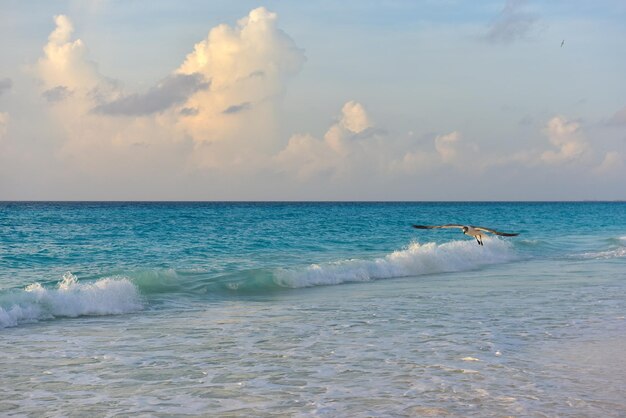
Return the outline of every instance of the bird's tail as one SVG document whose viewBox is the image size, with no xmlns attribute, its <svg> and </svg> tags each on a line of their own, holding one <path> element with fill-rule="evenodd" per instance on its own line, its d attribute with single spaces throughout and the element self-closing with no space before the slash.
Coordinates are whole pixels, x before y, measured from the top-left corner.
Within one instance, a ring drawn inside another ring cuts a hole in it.
<svg viewBox="0 0 626 418">
<path fill-rule="evenodd" d="M 508 237 L 517 236 L 520 234 L 518 233 L 511 233 L 497 232 L 497 235 L 506 236 Z"/>
</svg>

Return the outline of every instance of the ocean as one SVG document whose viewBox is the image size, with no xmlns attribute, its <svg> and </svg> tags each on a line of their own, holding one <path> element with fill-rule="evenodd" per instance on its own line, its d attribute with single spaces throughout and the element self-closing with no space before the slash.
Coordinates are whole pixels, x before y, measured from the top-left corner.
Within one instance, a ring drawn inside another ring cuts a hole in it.
<svg viewBox="0 0 626 418">
<path fill-rule="evenodd" d="M 626 202 L 437 203 L 108 203 L 2 202 L 0 212 L 0 416 L 190 416 L 399 417 L 403 416 L 502 417 L 507 416 L 624 417 L 626 408 Z M 487 237 L 482 247 L 458 230 L 415 230 L 413 224 L 468 223 L 521 234 L 516 237 Z"/>
</svg>

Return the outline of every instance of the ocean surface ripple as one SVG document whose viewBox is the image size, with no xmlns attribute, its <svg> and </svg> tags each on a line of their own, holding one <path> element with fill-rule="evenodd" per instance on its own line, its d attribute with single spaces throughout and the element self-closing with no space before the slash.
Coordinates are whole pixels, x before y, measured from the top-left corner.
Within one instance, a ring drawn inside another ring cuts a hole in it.
<svg viewBox="0 0 626 418">
<path fill-rule="evenodd" d="M 617 202 L 491 203 L 119 203 L 5 202 L 0 204 L 0 371 L 4 391 L 0 401 L 0 415 L 65 415 L 316 416 L 594 416 L 617 417 L 626 415 L 626 358 L 622 347 L 626 344 L 626 204 Z M 475 224 L 521 234 L 514 238 L 488 237 L 483 248 L 457 230 L 415 231 L 412 223 L 437 224 L 450 222 Z"/>
</svg>

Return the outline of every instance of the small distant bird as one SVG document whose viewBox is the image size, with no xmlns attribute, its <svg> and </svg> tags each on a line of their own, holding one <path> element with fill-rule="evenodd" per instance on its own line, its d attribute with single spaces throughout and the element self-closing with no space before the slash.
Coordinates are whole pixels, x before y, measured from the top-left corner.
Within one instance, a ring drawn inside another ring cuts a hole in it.
<svg viewBox="0 0 626 418">
<path fill-rule="evenodd" d="M 564 43 L 564 41 L 563 39 L 560 46 L 563 47 Z"/>
<path fill-rule="evenodd" d="M 503 236 L 516 236 L 520 234 L 516 233 L 510 233 L 500 232 L 493 229 L 477 226 L 454 224 L 447 224 L 445 225 L 434 225 L 430 226 L 426 225 L 412 225 L 413 228 L 420 229 L 429 229 L 452 228 L 457 228 L 462 230 L 464 234 L 470 236 L 474 237 L 477 241 L 479 245 L 483 246 L 482 238 L 484 234 L 483 233 L 487 232 L 498 235 Z"/>
</svg>

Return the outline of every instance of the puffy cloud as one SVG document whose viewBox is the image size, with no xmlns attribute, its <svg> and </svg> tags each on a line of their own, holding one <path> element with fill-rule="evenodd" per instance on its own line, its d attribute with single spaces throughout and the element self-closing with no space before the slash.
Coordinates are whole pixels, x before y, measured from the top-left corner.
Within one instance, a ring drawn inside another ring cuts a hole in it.
<svg viewBox="0 0 626 418">
<path fill-rule="evenodd" d="M 5 79 L 0 79 L 0 96 L 6 92 L 8 92 L 12 87 L 12 80 L 9 78 L 3 78 Z"/>
<path fill-rule="evenodd" d="M 273 154 L 281 148 L 278 113 L 287 79 L 299 71 L 305 59 L 304 55 L 291 38 L 277 27 L 277 16 L 263 8 L 253 10 L 233 27 L 224 24 L 211 29 L 206 39 L 198 43 L 180 66 L 154 86 L 141 93 L 123 91 L 123 85 L 100 74 L 95 63 L 90 61 L 85 43 L 74 37 L 73 24 L 67 16 L 55 16 L 55 26 L 33 71 L 39 79 L 42 97 L 56 105 L 47 110 L 56 125 L 56 130 L 63 139 L 58 145 L 57 157 L 62 159 L 66 168 L 71 164 L 84 171 L 104 177 L 138 174 L 142 166 L 148 172 L 156 171 L 160 177 L 176 173 L 188 173 L 199 168 L 218 168 L 223 172 L 242 170 L 252 171 L 267 164 Z M 169 170 L 145 168 L 149 154 L 152 167 L 170 166 Z M 125 166 L 113 172 L 110 167 Z"/>
<path fill-rule="evenodd" d="M 343 106 L 341 111 L 342 115 L 338 123 L 333 124 L 324 136 L 324 141 L 331 149 L 340 154 L 345 154 L 350 144 L 345 142 L 364 135 L 359 135 L 371 127 L 368 115 L 364 108 L 361 104 L 354 101 L 349 101 Z"/>
<path fill-rule="evenodd" d="M 460 147 L 461 135 L 458 131 L 440 135 L 428 135 L 417 140 L 390 135 L 385 131 L 374 126 L 365 108 L 359 102 L 349 101 L 342 106 L 340 118 L 329 127 L 321 139 L 309 134 L 294 134 L 289 140 L 287 146 L 274 157 L 275 166 L 285 172 L 294 173 L 299 181 L 309 181 L 313 178 L 339 180 L 362 179 L 368 176 L 376 177 L 377 181 L 408 176 L 433 170 L 445 163 L 464 168 L 458 159 L 461 152 L 476 152 L 471 146 Z"/>
<path fill-rule="evenodd" d="M 485 36 L 485 40 L 492 43 L 508 44 L 518 40 L 523 39 L 532 31 L 538 19 L 536 15 L 523 11 L 522 8 L 527 0 L 507 0 L 503 9 L 489 27 L 488 31 Z"/>
<path fill-rule="evenodd" d="M 371 123 L 365 110 L 361 104 L 354 101 L 349 101 L 342 107 L 342 113 L 341 126 L 350 131 L 355 133 L 359 133 L 370 127 Z"/>
<path fill-rule="evenodd" d="M 457 165 L 456 153 L 461 134 L 455 131 L 446 135 L 427 135 L 417 138 L 410 134 L 406 136 L 393 135 L 374 125 L 363 105 L 354 101 L 350 101 L 342 106 L 340 117 L 327 130 L 320 139 L 310 134 L 299 134 L 291 136 L 286 147 L 275 156 L 273 166 L 284 173 L 294 174 L 295 179 L 308 185 L 325 184 L 340 187 L 361 185 L 373 182 L 380 184 L 398 184 L 397 179 L 407 179 L 435 170 L 444 163 Z"/>
<path fill-rule="evenodd" d="M 188 55 L 178 71 L 184 74 L 200 73 L 213 80 L 215 89 L 228 88 L 241 81 L 258 78 L 274 78 L 289 74 L 294 74 L 298 72 L 304 60 L 302 51 L 297 48 L 293 40 L 281 30 L 277 28 L 277 15 L 261 7 L 251 11 L 248 16 L 238 21 L 237 27 L 233 28 L 225 24 L 220 25 L 210 31 L 207 39 L 195 45 L 193 52 Z"/>
<path fill-rule="evenodd" d="M 86 59 L 86 47 L 80 39 L 72 41 L 71 37 L 74 31 L 72 23 L 66 15 L 59 15 L 54 18 L 56 26 L 55 30 L 51 33 L 44 48 L 44 56 L 37 62 L 37 72 L 43 82 L 46 90 L 60 86 L 64 86 L 70 90 L 75 90 L 83 88 L 94 88 L 101 78 L 95 64 Z"/>
<path fill-rule="evenodd" d="M 348 173 L 356 165 L 367 164 L 373 169 L 376 165 L 374 161 L 386 151 L 380 142 L 379 131 L 372 129 L 370 120 L 363 106 L 355 101 L 349 101 L 342 107 L 340 119 L 330 126 L 322 139 L 318 139 L 308 134 L 298 134 L 291 137 L 287 145 L 275 158 L 279 167 L 296 173 L 299 178 L 306 179 L 317 174 L 329 174 L 335 176 Z"/>
<path fill-rule="evenodd" d="M 178 122 L 180 128 L 197 144 L 205 143 L 213 146 L 197 146 L 195 157 L 204 165 L 226 165 L 233 161 L 261 153 L 267 155 L 280 147 L 277 109 L 287 78 L 297 73 L 305 60 L 302 50 L 298 48 L 290 37 L 277 27 L 277 15 L 261 7 L 253 10 L 233 27 L 223 24 L 213 28 L 205 39 L 197 44 L 176 72 L 180 74 L 200 74 L 211 81 L 211 89 L 194 93 L 185 104 L 186 108 L 197 110 Z M 220 157 L 215 156 L 218 151 L 224 154 Z"/>
<path fill-rule="evenodd" d="M 548 137 L 550 142 L 556 149 L 543 152 L 540 157 L 542 161 L 551 164 L 557 164 L 579 160 L 588 149 L 588 145 L 582 133 L 578 122 L 569 121 L 561 116 L 557 116 L 550 119 L 544 131 Z"/>
<path fill-rule="evenodd" d="M 178 98 L 200 83 L 194 76 L 178 75 L 167 78 L 145 95 L 124 94 L 120 84 L 98 73 L 96 64 L 89 60 L 85 44 L 79 39 L 73 39 L 73 26 L 69 18 L 61 15 L 54 18 L 56 26 L 43 49 L 44 53 L 37 63 L 34 69 L 40 83 L 42 97 L 55 105 L 47 109 L 53 125 L 49 130 L 49 138 L 59 137 L 54 150 L 54 157 L 61 162 L 64 170 L 80 173 L 79 178 L 116 179 L 146 176 L 163 179 L 167 173 L 155 167 L 171 166 L 183 158 L 181 136 L 176 133 L 174 116 L 157 114 L 150 118 L 116 118 L 106 114 L 104 109 L 112 113 L 125 111 L 139 113 L 149 107 L 146 101 L 153 100 L 159 107 L 186 100 Z M 95 112 L 94 108 L 102 108 L 102 113 Z M 148 164 L 148 157 L 153 161 Z"/>
<path fill-rule="evenodd" d="M 93 108 L 94 112 L 106 115 L 117 116 L 143 116 L 161 112 L 168 109 L 173 106 L 185 103 L 189 97 L 199 91 L 208 89 L 210 83 L 204 80 L 204 77 L 200 74 L 195 73 L 193 74 L 175 74 L 167 77 L 143 94 L 132 94 L 121 97 L 107 103 L 103 103 Z"/>
<path fill-rule="evenodd" d="M 56 126 L 51 130 L 60 132 L 63 138 L 60 155 L 73 155 L 74 161 L 85 161 L 84 155 L 90 152 L 88 147 L 104 146 L 123 128 L 118 124 L 92 115 L 90 110 L 101 102 L 111 100 L 120 94 L 118 85 L 100 74 L 95 63 L 89 60 L 86 47 L 80 39 L 73 39 L 73 24 L 67 16 L 59 15 L 54 18 L 55 28 L 49 36 L 47 44 L 43 48 L 44 53 L 34 68 L 35 74 L 40 81 L 41 94 L 43 98 L 54 105 L 49 110 L 51 118 Z M 104 157 L 105 153 L 101 149 L 100 154 Z M 77 156 L 78 151 L 82 157 Z"/>
<path fill-rule="evenodd" d="M 43 97 L 56 105 L 43 107 L 58 125 L 55 131 L 64 136 L 56 157 L 61 159 L 63 168 L 81 183 L 83 174 L 104 184 L 114 179 L 129 191 L 143 190 L 142 186 L 160 189 L 151 196 L 172 196 L 171 190 L 183 190 L 187 180 L 194 178 L 194 192 L 182 193 L 176 196 L 188 197 L 199 191 L 201 198 L 244 198 L 254 192 L 260 198 L 272 187 L 270 198 L 290 198 L 282 190 L 298 191 L 295 195 L 305 199 L 310 190 L 318 190 L 316 198 L 341 197 L 349 185 L 355 199 L 373 184 L 371 197 L 383 196 L 395 189 L 397 197 L 407 196 L 403 190 L 408 183 L 416 188 L 437 182 L 437 190 L 445 190 L 440 185 L 457 187 L 459 176 L 465 175 L 480 180 L 486 171 L 542 175 L 546 173 L 588 173 L 596 164 L 598 173 L 623 171 L 624 155 L 611 151 L 595 160 L 582 158 L 590 151 L 580 124 L 561 117 L 552 118 L 546 125 L 545 133 L 551 144 L 548 151 L 529 142 L 519 145 L 523 152 L 504 152 L 515 144 L 496 144 L 482 152 L 472 142 L 472 131 L 449 130 L 421 135 L 397 135 L 377 128 L 363 105 L 355 101 L 346 102 L 322 135 L 298 133 L 283 141 L 279 130 L 280 102 L 289 78 L 299 71 L 305 58 L 292 39 L 278 28 L 276 15 L 259 7 L 232 26 L 221 25 L 210 30 L 207 38 L 197 43 L 181 65 L 155 85 L 142 92 L 122 91 L 122 83 L 115 83 L 98 73 L 96 65 L 89 60 L 85 45 L 79 40 L 74 40 L 71 22 L 64 16 L 55 17 L 56 26 L 36 67 Z M 8 116 L 0 113 L 0 137 L 6 130 Z M 548 165 L 577 161 L 563 170 Z M 620 149 L 614 144 L 606 144 L 601 150 Z M 167 192 L 159 191 L 164 183 L 171 185 Z M 419 182 L 423 176 L 430 176 L 431 182 Z M 224 192 L 217 197 L 210 193 L 215 190 Z M 463 164 L 467 160 L 477 162 L 470 165 Z M 538 131 L 535 140 L 542 139 Z M 130 193 L 129 198 L 141 198 Z M 619 111 L 614 120 L 620 121 Z"/>
</svg>

